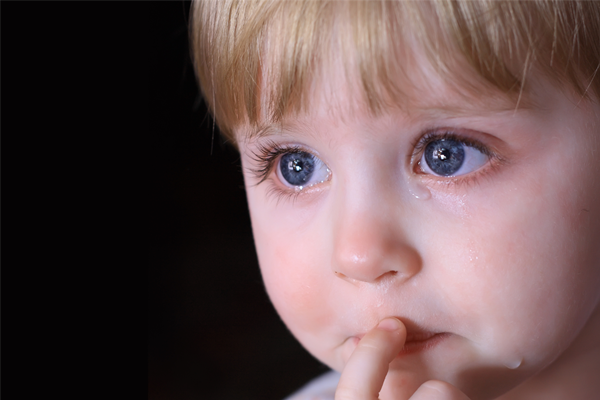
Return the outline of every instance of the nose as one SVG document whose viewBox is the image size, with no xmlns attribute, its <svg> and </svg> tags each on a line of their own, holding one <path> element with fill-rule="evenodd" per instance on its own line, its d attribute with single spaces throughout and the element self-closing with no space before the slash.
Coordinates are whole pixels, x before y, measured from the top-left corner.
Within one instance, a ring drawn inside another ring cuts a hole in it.
<svg viewBox="0 0 600 400">
<path fill-rule="evenodd" d="M 406 240 L 400 229 L 402 224 L 390 217 L 373 209 L 364 211 L 356 210 L 348 210 L 339 214 L 334 234 L 334 250 L 332 266 L 336 276 L 347 281 L 356 282 L 377 283 L 387 279 L 399 281 L 405 281 L 416 275 L 420 271 L 422 262 L 419 253 Z"/>
</svg>

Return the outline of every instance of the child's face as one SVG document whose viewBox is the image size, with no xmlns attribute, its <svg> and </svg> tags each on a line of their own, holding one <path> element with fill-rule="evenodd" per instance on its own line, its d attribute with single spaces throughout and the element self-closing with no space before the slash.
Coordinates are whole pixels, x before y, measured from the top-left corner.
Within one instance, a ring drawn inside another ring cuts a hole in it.
<svg viewBox="0 0 600 400">
<path fill-rule="evenodd" d="M 393 361 L 383 390 L 414 391 L 424 380 L 439 379 L 455 384 L 473 398 L 497 396 L 550 365 L 570 362 L 569 347 L 574 341 L 589 348 L 600 338 L 600 177 L 600 107 L 558 90 L 541 80 L 533 83 L 527 108 L 486 96 L 465 98 L 447 86 L 441 78 L 424 67 L 406 106 L 375 118 L 362 107 L 351 107 L 352 91 L 340 83 L 338 71 L 331 70 L 314 97 L 314 109 L 308 114 L 289 119 L 264 136 L 247 140 L 242 129 L 238 136 L 256 245 L 263 276 L 270 298 L 289 329 L 312 354 L 335 369 L 342 370 L 358 339 L 385 317 L 396 316 L 406 324 L 411 348 Z M 268 178 L 259 185 L 256 170 L 263 168 Z M 303 185 L 301 192 L 292 187 Z"/>
</svg>

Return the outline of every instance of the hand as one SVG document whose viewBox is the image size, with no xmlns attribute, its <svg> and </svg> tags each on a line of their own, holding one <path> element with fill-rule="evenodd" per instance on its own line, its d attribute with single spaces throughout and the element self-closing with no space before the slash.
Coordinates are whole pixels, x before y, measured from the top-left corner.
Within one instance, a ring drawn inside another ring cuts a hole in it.
<svg viewBox="0 0 600 400">
<path fill-rule="evenodd" d="M 389 369 L 389 365 L 403 347 L 406 339 L 406 328 L 397 318 L 387 318 L 380 322 L 378 326 L 370 331 L 361 339 L 342 372 L 335 396 L 335 400 L 377 400 L 385 378 Z M 432 380 L 422 384 L 416 392 L 408 399 L 388 399 L 391 400 L 469 400 L 466 395 L 453 386 L 445 382 Z"/>
</svg>

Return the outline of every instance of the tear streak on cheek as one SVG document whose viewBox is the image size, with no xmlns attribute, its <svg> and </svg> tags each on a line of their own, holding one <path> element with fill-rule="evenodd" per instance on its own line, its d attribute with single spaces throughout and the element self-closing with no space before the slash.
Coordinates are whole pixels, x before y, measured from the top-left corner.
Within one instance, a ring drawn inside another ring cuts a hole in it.
<svg viewBox="0 0 600 400">
<path fill-rule="evenodd" d="M 431 190 L 433 200 L 442 206 L 448 211 L 457 217 L 464 219 L 471 217 L 466 203 L 466 194 L 462 194 L 462 195 L 447 193 L 440 191 Z"/>
</svg>

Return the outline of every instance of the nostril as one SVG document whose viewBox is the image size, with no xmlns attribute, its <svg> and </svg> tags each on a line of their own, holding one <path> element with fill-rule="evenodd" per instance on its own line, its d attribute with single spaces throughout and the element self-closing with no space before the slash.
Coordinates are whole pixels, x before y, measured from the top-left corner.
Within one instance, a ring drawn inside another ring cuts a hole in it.
<svg viewBox="0 0 600 400">
<path fill-rule="evenodd" d="M 399 272 L 399 271 L 394 270 L 390 270 L 375 279 L 375 281 L 379 281 L 397 276 Z M 343 273 L 338 271 L 334 271 L 334 275 L 339 278 L 343 279 L 347 281 L 351 281 L 353 282 L 357 280 L 355 279 L 350 277 Z M 361 280 L 365 280 L 363 279 L 358 279 Z"/>
<path fill-rule="evenodd" d="M 362 242 L 357 244 L 358 239 L 351 243 L 343 243 L 333 251 L 330 273 L 333 272 L 335 277 L 354 283 L 360 282 L 375 283 L 391 280 L 402 282 L 407 281 L 421 270 L 422 261 L 418 252 L 412 247 L 402 243 L 393 245 L 384 243 L 375 243 L 365 250 Z M 366 238 L 367 242 L 372 239 Z"/>
<path fill-rule="evenodd" d="M 338 271 L 334 271 L 334 275 L 338 278 L 342 279 L 342 280 L 353 284 L 357 284 L 357 280 L 343 273 Z"/>
<path fill-rule="evenodd" d="M 395 279 L 398 274 L 399 271 L 393 270 L 389 270 L 391 271 L 388 271 L 379 276 L 376 280 L 377 282 L 381 282 L 387 280 Z"/>
</svg>

